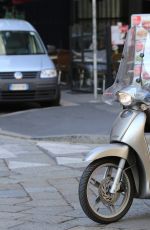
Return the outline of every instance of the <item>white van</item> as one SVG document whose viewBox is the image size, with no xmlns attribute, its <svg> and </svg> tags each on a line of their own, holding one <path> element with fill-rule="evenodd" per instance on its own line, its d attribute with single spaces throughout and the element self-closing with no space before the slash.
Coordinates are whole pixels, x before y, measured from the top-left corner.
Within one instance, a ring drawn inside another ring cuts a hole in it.
<svg viewBox="0 0 150 230">
<path fill-rule="evenodd" d="M 0 102 L 33 101 L 41 102 L 42 103 L 53 102 L 53 104 L 58 105 L 60 101 L 60 88 L 57 73 L 55 67 L 53 63 L 48 56 L 47 51 L 39 35 L 33 26 L 29 23 L 27 21 L 14 19 L 0 19 Z"/>
</svg>

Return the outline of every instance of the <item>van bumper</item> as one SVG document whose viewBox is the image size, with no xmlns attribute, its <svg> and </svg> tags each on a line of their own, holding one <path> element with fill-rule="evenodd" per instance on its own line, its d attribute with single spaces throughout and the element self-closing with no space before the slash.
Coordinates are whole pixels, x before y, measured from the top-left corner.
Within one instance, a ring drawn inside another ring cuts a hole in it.
<svg viewBox="0 0 150 230">
<path fill-rule="evenodd" d="M 37 79 L 31 80 L 33 79 L 25 80 L 10 80 L 12 81 L 4 80 L 0 80 L 0 102 L 8 102 L 35 101 L 41 102 L 44 101 L 48 101 L 57 99 L 60 94 L 60 87 L 58 83 L 58 79 L 56 78 L 54 79 Z"/>
</svg>

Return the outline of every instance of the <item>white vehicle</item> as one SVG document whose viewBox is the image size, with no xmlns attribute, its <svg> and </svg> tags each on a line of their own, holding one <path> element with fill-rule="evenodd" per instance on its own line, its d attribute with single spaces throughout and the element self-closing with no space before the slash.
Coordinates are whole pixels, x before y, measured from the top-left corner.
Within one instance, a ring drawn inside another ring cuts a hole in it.
<svg viewBox="0 0 150 230">
<path fill-rule="evenodd" d="M 0 102 L 29 101 L 35 101 L 43 103 L 47 103 L 52 102 L 56 105 L 58 105 L 60 101 L 60 88 L 57 73 L 55 67 L 53 63 L 48 56 L 47 51 L 39 35 L 33 26 L 29 23 L 27 21 L 14 19 L 0 19 Z"/>
</svg>

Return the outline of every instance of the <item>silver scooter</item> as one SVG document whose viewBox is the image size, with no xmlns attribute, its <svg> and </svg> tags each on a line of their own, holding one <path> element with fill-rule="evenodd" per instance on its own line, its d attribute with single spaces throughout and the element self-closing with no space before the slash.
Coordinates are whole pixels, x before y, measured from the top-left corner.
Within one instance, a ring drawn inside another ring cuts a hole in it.
<svg viewBox="0 0 150 230">
<path fill-rule="evenodd" d="M 84 171 L 81 177 L 79 185 L 79 198 L 81 206 L 86 215 L 94 221 L 97 222 L 106 224 L 117 221 L 125 215 L 129 209 L 132 203 L 134 198 L 149 199 L 150 197 L 150 151 L 145 136 L 145 130 L 147 118 L 146 114 L 150 105 L 150 32 L 145 30 L 145 38 L 143 35 L 142 39 L 138 38 L 138 34 L 139 28 L 131 28 L 128 33 L 124 48 L 123 55 L 115 82 L 111 87 L 106 90 L 103 97 L 109 103 L 113 101 L 118 101 L 123 105 L 123 109 L 116 119 L 113 125 L 110 136 L 110 144 L 105 144 L 92 150 L 88 155 L 85 160 L 90 163 Z M 137 48 L 138 42 L 142 42 L 141 46 Z"/>
</svg>

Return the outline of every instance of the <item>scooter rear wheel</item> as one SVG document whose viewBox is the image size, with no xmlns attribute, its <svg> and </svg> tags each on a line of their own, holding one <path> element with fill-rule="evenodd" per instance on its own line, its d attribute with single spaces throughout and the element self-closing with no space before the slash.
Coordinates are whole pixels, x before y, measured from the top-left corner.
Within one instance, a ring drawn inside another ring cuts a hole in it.
<svg viewBox="0 0 150 230">
<path fill-rule="evenodd" d="M 79 187 L 79 198 L 81 206 L 83 210 L 88 217 L 94 221 L 99 223 L 108 224 L 117 221 L 125 215 L 129 209 L 133 201 L 134 193 L 134 184 L 133 177 L 130 170 L 123 171 L 120 183 L 118 190 L 114 195 L 109 192 L 113 182 L 115 176 L 117 171 L 119 161 L 114 158 L 104 158 L 91 163 L 85 170 L 80 180 Z"/>
</svg>

